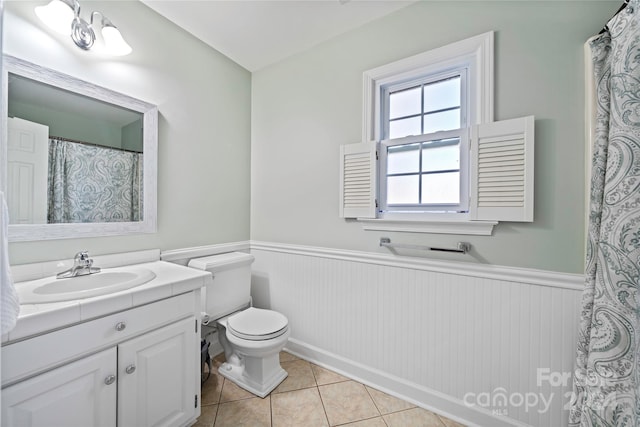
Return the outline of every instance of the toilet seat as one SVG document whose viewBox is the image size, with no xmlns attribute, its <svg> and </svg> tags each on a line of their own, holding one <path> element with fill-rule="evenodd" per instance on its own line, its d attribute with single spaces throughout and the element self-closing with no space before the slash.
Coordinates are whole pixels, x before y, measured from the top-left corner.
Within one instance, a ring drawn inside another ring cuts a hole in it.
<svg viewBox="0 0 640 427">
<path fill-rule="evenodd" d="M 231 316 L 227 320 L 227 330 L 233 335 L 238 338 L 253 341 L 262 341 L 272 339 L 280 336 L 288 330 L 288 319 L 280 313 L 273 311 L 251 307 L 247 309 Z"/>
</svg>

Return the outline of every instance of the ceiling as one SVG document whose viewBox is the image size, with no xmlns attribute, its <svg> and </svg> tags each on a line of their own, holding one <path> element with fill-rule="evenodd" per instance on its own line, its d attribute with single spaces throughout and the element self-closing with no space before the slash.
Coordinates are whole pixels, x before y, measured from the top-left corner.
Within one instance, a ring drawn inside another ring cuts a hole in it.
<svg viewBox="0 0 640 427">
<path fill-rule="evenodd" d="M 146 5 L 250 71 L 254 71 L 310 48 L 322 42 L 388 14 L 415 2 L 417 0 L 285 0 L 281 1 L 267 0 L 140 0 Z"/>
</svg>

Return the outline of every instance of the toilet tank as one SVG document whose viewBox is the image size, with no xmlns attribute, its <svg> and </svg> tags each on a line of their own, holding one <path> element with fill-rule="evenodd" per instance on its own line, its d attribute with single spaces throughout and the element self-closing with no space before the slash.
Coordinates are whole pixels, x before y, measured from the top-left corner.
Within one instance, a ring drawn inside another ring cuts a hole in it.
<svg viewBox="0 0 640 427">
<path fill-rule="evenodd" d="M 254 256 L 246 253 L 234 252 L 192 259 L 188 263 L 189 267 L 212 272 L 213 280 L 209 281 L 203 292 L 203 309 L 211 320 L 215 320 L 247 306 L 250 302 L 251 274 L 251 265 L 254 260 Z"/>
</svg>

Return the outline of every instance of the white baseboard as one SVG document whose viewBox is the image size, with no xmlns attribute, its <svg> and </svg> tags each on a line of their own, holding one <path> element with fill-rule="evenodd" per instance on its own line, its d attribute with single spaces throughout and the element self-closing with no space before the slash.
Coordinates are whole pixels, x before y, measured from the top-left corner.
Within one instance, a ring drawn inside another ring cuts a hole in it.
<svg viewBox="0 0 640 427">
<path fill-rule="evenodd" d="M 513 427 L 511 426 L 525 427 L 529 426 L 511 418 L 498 416 L 483 408 L 465 405 L 464 402 L 447 395 L 369 367 L 297 340 L 290 338 L 285 348 L 286 351 L 308 361 L 391 395 L 433 412 L 440 414 L 457 422 L 470 426 Z"/>
</svg>

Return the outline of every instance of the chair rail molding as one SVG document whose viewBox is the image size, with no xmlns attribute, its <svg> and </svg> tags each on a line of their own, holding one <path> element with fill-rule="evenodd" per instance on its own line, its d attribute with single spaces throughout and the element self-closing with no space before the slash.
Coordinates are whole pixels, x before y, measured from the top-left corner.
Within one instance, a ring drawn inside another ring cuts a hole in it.
<svg viewBox="0 0 640 427">
<path fill-rule="evenodd" d="M 584 284 L 584 276 L 580 274 L 575 274 L 523 268 L 474 263 L 458 261 L 436 260 L 425 258 L 402 256 L 361 251 L 267 242 L 251 240 L 250 249 L 278 252 L 365 263 L 458 275 L 498 280 L 582 291 Z"/>
</svg>

